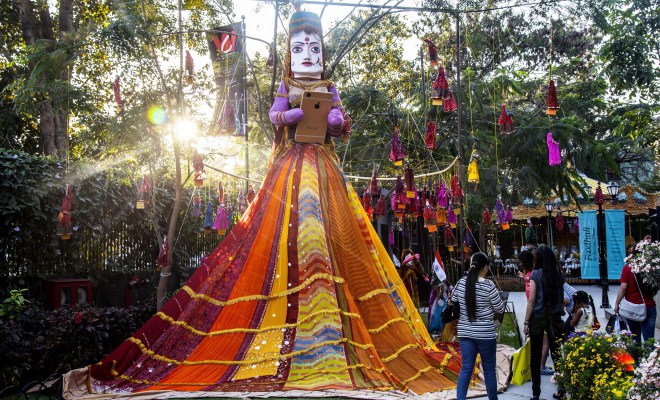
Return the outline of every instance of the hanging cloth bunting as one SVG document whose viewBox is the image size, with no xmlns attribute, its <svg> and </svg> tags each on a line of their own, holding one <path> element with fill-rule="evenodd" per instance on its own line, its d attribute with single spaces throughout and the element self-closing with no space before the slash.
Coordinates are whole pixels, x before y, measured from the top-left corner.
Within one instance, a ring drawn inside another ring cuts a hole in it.
<svg viewBox="0 0 660 400">
<path fill-rule="evenodd" d="M 452 228 L 456 228 L 457 221 L 457 217 L 451 204 L 449 204 L 447 210 L 447 222 L 451 227 Z"/>
<path fill-rule="evenodd" d="M 425 204 L 423 215 L 424 221 L 424 225 L 428 230 L 430 232 L 436 232 L 438 223 L 437 214 L 436 210 L 431 205 L 428 199 Z"/>
<path fill-rule="evenodd" d="M 453 94 L 450 90 L 447 98 L 445 98 L 443 102 L 444 106 L 444 112 L 452 112 L 456 110 L 457 110 L 457 105 L 454 98 Z"/>
<path fill-rule="evenodd" d="M 556 89 L 554 81 L 550 80 L 547 90 L 547 101 L 546 99 L 547 108 L 546 113 L 551 116 L 556 114 L 559 107 Z"/>
<path fill-rule="evenodd" d="M 454 204 L 462 204 L 464 198 L 464 194 L 461 187 L 459 179 L 457 175 L 453 175 L 450 182 L 451 186 L 452 198 Z"/>
<path fill-rule="evenodd" d="M 194 78 L 193 80 L 194 74 L 194 61 L 192 56 L 188 50 L 186 50 L 185 64 L 186 76 L 186 80 L 188 84 L 193 84 Z"/>
<path fill-rule="evenodd" d="M 378 181 L 377 176 L 378 170 L 375 164 L 374 164 L 372 172 L 370 187 L 370 192 L 372 196 L 376 195 L 378 192 Z"/>
<path fill-rule="evenodd" d="M 224 202 L 220 202 L 218 208 L 213 226 L 213 230 L 217 230 L 217 234 L 221 236 L 226 234 L 228 227 L 228 219 L 227 210 L 225 206 Z"/>
<path fill-rule="evenodd" d="M 438 67 L 436 78 L 433 83 L 431 92 L 432 104 L 438 106 L 443 104 L 443 99 L 449 98 L 449 88 L 448 83 L 446 79 L 445 74 L 443 67 Z"/>
<path fill-rule="evenodd" d="M 491 216 L 490 212 L 488 208 L 486 208 L 483 214 L 483 223 L 484 225 L 488 225 L 491 221 Z"/>
<path fill-rule="evenodd" d="M 211 201 L 210 200 L 207 204 L 206 211 L 204 217 L 203 224 L 204 232 L 206 233 L 210 233 L 213 227 L 214 223 L 214 218 L 213 205 Z"/>
<path fill-rule="evenodd" d="M 378 217 L 380 216 L 384 216 L 386 213 L 385 199 L 383 195 L 381 194 L 376 204 L 374 211 L 374 215 Z"/>
<path fill-rule="evenodd" d="M 248 193 L 246 197 L 247 203 L 249 205 L 253 202 L 256 196 L 255 192 L 252 185 L 249 185 Z"/>
<path fill-rule="evenodd" d="M 397 124 L 392 134 L 391 143 L 390 159 L 393 161 L 395 166 L 402 166 L 402 160 L 406 157 L 405 152 L 402 144 L 399 137 L 399 127 Z"/>
<path fill-rule="evenodd" d="M 121 113 L 123 106 L 123 102 L 121 97 L 120 82 L 120 77 L 121 76 L 117 75 L 113 85 L 114 98 L 117 106 L 117 111 Z"/>
<path fill-rule="evenodd" d="M 148 181 L 148 176 L 144 174 L 142 182 L 138 184 L 138 197 L 136 205 L 136 209 L 144 209 L 146 204 L 148 204 L 149 200 L 150 187 Z"/>
<path fill-rule="evenodd" d="M 430 62 L 430 65 L 434 67 L 437 66 L 438 62 L 438 48 L 430 39 L 426 38 L 423 40 L 428 46 L 428 54 Z"/>
<path fill-rule="evenodd" d="M 372 202 L 372 197 L 368 190 L 365 189 L 364 193 L 362 197 L 362 204 L 365 211 L 369 217 L 370 220 L 373 219 L 374 209 L 373 211 Z"/>
<path fill-rule="evenodd" d="M 65 195 L 62 201 L 59 213 L 58 214 L 58 226 L 56 230 L 56 235 L 60 237 L 61 240 L 69 240 L 72 234 L 71 209 L 72 209 L 73 197 L 72 189 L 70 185 L 66 183 Z"/>
<path fill-rule="evenodd" d="M 453 231 L 450 225 L 446 224 L 444 228 L 444 237 L 445 245 L 448 249 L 448 251 L 452 252 L 454 251 L 454 247 L 456 244 L 456 239 L 454 235 Z"/>
<path fill-rule="evenodd" d="M 168 256 L 169 248 L 167 235 L 163 235 L 163 241 L 160 248 L 158 257 L 157 258 L 157 271 L 161 271 L 163 268 L 167 267 L 169 263 L 168 260 Z"/>
<path fill-rule="evenodd" d="M 430 150 L 434 150 L 436 145 L 436 125 L 434 121 L 428 121 L 426 131 L 425 140 L 426 148 Z"/>
<path fill-rule="evenodd" d="M 515 129 L 514 123 L 512 118 L 512 114 L 508 112 L 507 108 L 505 103 L 504 105 L 503 103 L 500 116 L 498 120 L 498 124 L 500 128 L 500 134 L 508 134 L 512 133 Z"/>
<path fill-rule="evenodd" d="M 201 214 L 201 199 L 200 192 L 198 188 L 195 188 L 193 196 L 193 205 L 192 216 L 195 217 L 199 217 Z"/>
<path fill-rule="evenodd" d="M 548 149 L 549 163 L 550 166 L 556 166 L 561 164 L 561 159 L 559 143 L 553 139 L 553 136 L 551 132 L 548 132 L 546 140 Z"/>
<path fill-rule="evenodd" d="M 192 159 L 193 163 L 194 172 L 193 177 L 195 187 L 196 186 L 203 186 L 206 176 L 204 166 L 204 162 L 202 157 L 197 150 L 194 150 Z"/>
<path fill-rule="evenodd" d="M 469 164 L 467 169 L 468 175 L 468 182 L 475 182 L 475 191 L 479 181 L 478 160 L 478 154 L 474 148 L 471 153 Z"/>
<path fill-rule="evenodd" d="M 565 222 L 563 218 L 562 212 L 558 205 L 557 212 L 555 223 L 557 231 L 563 231 Z"/>
</svg>

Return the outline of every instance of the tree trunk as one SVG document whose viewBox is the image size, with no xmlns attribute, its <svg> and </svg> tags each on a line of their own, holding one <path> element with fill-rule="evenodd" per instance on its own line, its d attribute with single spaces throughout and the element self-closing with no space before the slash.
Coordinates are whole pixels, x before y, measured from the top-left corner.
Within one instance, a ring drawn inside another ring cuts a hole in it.
<svg viewBox="0 0 660 400">
<path fill-rule="evenodd" d="M 31 45 L 36 41 L 35 30 L 36 21 L 34 19 L 32 6 L 30 0 L 20 0 L 18 3 L 20 11 L 20 15 L 22 34 L 24 40 L 27 45 Z"/>
<path fill-rule="evenodd" d="M 66 159 L 68 152 L 67 118 L 68 108 L 66 109 L 62 109 L 58 111 L 55 115 L 54 122 L 54 139 L 58 158 Z"/>
<path fill-rule="evenodd" d="M 57 156 L 58 154 L 55 139 L 55 124 L 52 106 L 49 100 L 42 100 L 39 105 L 40 121 L 40 131 L 42 150 L 45 155 Z"/>
</svg>

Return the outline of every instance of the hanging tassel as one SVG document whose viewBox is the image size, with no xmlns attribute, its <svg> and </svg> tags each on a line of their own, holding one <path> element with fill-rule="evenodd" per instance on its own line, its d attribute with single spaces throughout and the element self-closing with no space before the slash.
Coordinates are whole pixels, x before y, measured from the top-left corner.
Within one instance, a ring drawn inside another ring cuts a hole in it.
<svg viewBox="0 0 660 400">
<path fill-rule="evenodd" d="M 457 175 L 453 175 L 451 179 L 451 183 L 450 181 L 452 195 L 453 203 L 459 205 L 463 203 L 464 196 L 460 183 L 459 179 Z"/>
<path fill-rule="evenodd" d="M 136 209 L 144 209 L 146 204 L 150 203 L 149 202 L 150 185 L 149 184 L 147 175 L 144 175 L 142 182 L 138 184 L 138 197 L 136 205 Z"/>
<path fill-rule="evenodd" d="M 168 242 L 167 235 L 163 235 L 163 241 L 160 248 L 158 257 L 157 258 L 157 271 L 161 271 L 163 268 L 167 267 L 169 263 L 168 260 L 169 245 Z"/>
<path fill-rule="evenodd" d="M 113 85 L 114 98 L 117 106 L 117 112 L 121 112 L 123 108 L 123 102 L 121 97 L 120 82 L 120 77 L 121 76 L 117 75 Z"/>
<path fill-rule="evenodd" d="M 449 98 L 449 88 L 448 83 L 446 79 L 445 74 L 443 67 L 438 67 L 437 75 L 432 85 L 431 95 L 432 101 L 432 105 L 438 106 L 443 104 L 443 99 Z"/>
<path fill-rule="evenodd" d="M 380 195 L 380 196 L 376 204 L 374 211 L 374 215 L 378 217 L 380 216 L 384 216 L 386 212 L 385 199 L 383 195 Z"/>
<path fill-rule="evenodd" d="M 227 211 L 224 202 L 220 202 L 218 208 L 213 226 L 213 229 L 217 231 L 217 234 L 221 236 L 226 234 L 228 227 L 228 220 Z"/>
<path fill-rule="evenodd" d="M 453 232 L 452 227 L 448 224 L 446 224 L 444 228 L 444 236 L 445 246 L 448 247 L 448 251 L 452 252 L 454 251 L 454 247 L 456 244 L 456 239 Z"/>
<path fill-rule="evenodd" d="M 194 78 L 194 61 L 192 56 L 188 50 L 186 50 L 185 65 L 185 69 L 187 73 L 186 78 L 187 83 L 189 84 L 193 84 Z"/>
<path fill-rule="evenodd" d="M 469 164 L 467 169 L 468 177 L 468 182 L 473 182 L 475 185 L 475 191 L 479 182 L 478 160 L 478 156 L 477 151 L 473 149 L 471 153 Z"/>
<path fill-rule="evenodd" d="M 561 153 L 559 143 L 553 139 L 552 133 L 548 132 L 546 139 L 548 149 L 549 165 L 552 166 L 561 165 Z"/>
<path fill-rule="evenodd" d="M 428 54 L 430 62 L 430 65 L 434 67 L 437 66 L 438 62 L 438 48 L 430 39 L 426 38 L 423 40 L 428 46 Z"/>
<path fill-rule="evenodd" d="M 547 99 L 546 103 L 547 105 L 547 109 L 546 113 L 551 116 L 556 114 L 559 107 L 556 89 L 554 81 L 550 80 L 547 90 Z"/>
<path fill-rule="evenodd" d="M 60 237 L 61 240 L 69 240 L 73 232 L 71 224 L 72 224 L 71 217 L 71 212 L 73 201 L 73 195 L 71 186 L 68 184 L 66 184 L 65 195 L 62 201 L 59 213 L 58 214 L 58 226 L 56 230 L 56 235 Z"/>
<path fill-rule="evenodd" d="M 374 165 L 372 171 L 372 175 L 371 179 L 370 188 L 369 190 L 372 196 L 376 195 L 378 192 L 378 183 L 377 176 L 378 170 L 375 164 Z"/>
<path fill-rule="evenodd" d="M 449 92 L 449 96 L 443 101 L 444 107 L 444 112 L 452 112 L 456 110 L 457 110 L 457 105 L 454 98 L 453 94 L 450 90 Z"/>
<path fill-rule="evenodd" d="M 373 218 L 374 210 L 372 204 L 372 197 L 370 193 L 369 194 L 369 190 L 365 189 L 362 198 L 362 203 L 364 210 L 367 214 L 370 220 L 374 219 Z"/>
<path fill-rule="evenodd" d="M 425 140 L 426 148 L 432 151 L 435 149 L 436 143 L 436 125 L 434 121 L 428 121 L 426 131 Z"/>
<path fill-rule="evenodd" d="M 491 221 L 491 216 L 490 212 L 488 208 L 486 208 L 483 214 L 483 223 L 484 225 L 488 225 Z"/>
<path fill-rule="evenodd" d="M 558 205 L 557 209 L 557 213 L 555 221 L 556 228 L 559 232 L 563 231 L 565 222 L 563 218 L 563 216 L 561 210 Z"/>
<path fill-rule="evenodd" d="M 431 205 L 428 199 L 425 203 L 424 211 L 423 215 L 424 219 L 424 225 L 428 230 L 430 232 L 436 232 L 438 223 L 437 213 L 435 209 Z"/>
<path fill-rule="evenodd" d="M 193 196 L 193 203 L 192 216 L 195 217 L 199 217 L 201 214 L 201 199 L 200 192 L 198 188 L 195 188 Z"/>
<path fill-rule="evenodd" d="M 193 163 L 194 172 L 193 177 L 195 186 L 203 186 L 206 176 L 204 166 L 204 162 L 202 156 L 195 150 L 194 150 L 192 159 Z"/>
<path fill-rule="evenodd" d="M 503 104 L 500 116 L 498 122 L 500 129 L 500 134 L 511 134 L 515 129 L 513 120 L 511 115 L 513 115 L 507 111 L 506 104 Z"/>
<path fill-rule="evenodd" d="M 209 201 L 207 204 L 206 210 L 203 222 L 204 233 L 210 233 L 212 229 L 214 222 L 213 204 Z"/>
<path fill-rule="evenodd" d="M 405 157 L 405 152 L 402 144 L 399 138 L 399 126 L 397 125 L 394 130 L 392 134 L 391 143 L 390 160 L 393 161 L 395 166 L 402 166 L 402 161 Z"/>
<path fill-rule="evenodd" d="M 246 197 L 247 203 L 249 205 L 253 202 L 256 196 L 254 189 L 253 189 L 252 185 L 249 185 L 248 193 Z"/>
</svg>

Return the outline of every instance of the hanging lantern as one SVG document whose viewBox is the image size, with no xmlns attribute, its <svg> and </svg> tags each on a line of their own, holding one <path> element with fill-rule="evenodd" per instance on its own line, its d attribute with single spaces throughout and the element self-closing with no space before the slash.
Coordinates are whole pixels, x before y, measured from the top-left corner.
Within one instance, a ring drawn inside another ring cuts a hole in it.
<svg viewBox="0 0 660 400">
<path fill-rule="evenodd" d="M 490 212 L 488 208 L 486 208 L 483 214 L 483 223 L 484 225 L 488 225 L 491 221 L 491 216 Z"/>
<path fill-rule="evenodd" d="M 478 159 L 478 154 L 474 148 L 471 153 L 469 164 L 467 169 L 468 177 L 468 182 L 472 182 L 475 183 L 475 190 L 479 182 Z"/>
<path fill-rule="evenodd" d="M 451 179 L 450 186 L 451 184 L 452 199 L 454 204 L 458 204 L 459 205 L 463 203 L 464 196 L 460 183 L 459 179 L 457 175 L 453 175 Z"/>
<path fill-rule="evenodd" d="M 547 102 L 546 100 L 547 108 L 547 112 L 546 110 L 547 115 L 556 115 L 557 111 L 559 108 L 558 100 L 556 90 L 555 84 L 553 80 L 550 80 L 547 90 Z"/>
<path fill-rule="evenodd" d="M 223 187 L 222 182 L 219 182 L 218 189 L 218 199 L 219 203 L 224 203 L 225 201 L 225 192 Z"/>
<path fill-rule="evenodd" d="M 549 158 L 548 161 L 550 166 L 555 166 L 561 164 L 561 153 L 559 143 L 553 139 L 553 136 L 551 132 L 547 133 L 546 141 L 548 149 L 548 154 Z"/>
<path fill-rule="evenodd" d="M 601 184 L 599 181 L 594 196 L 594 204 L 598 205 L 599 207 L 603 205 L 604 203 L 604 196 L 602 191 Z"/>
<path fill-rule="evenodd" d="M 158 257 L 157 258 L 157 271 L 161 271 L 163 268 L 167 267 L 169 263 L 168 261 L 168 257 L 169 247 L 167 235 L 163 235 L 163 241 L 160 248 Z"/>
<path fill-rule="evenodd" d="M 404 185 L 403 181 L 400 176 L 397 176 L 397 181 L 394 188 L 394 194 L 391 198 L 391 207 L 396 216 L 400 219 L 402 219 L 405 213 L 406 207 L 408 203 L 409 199 L 408 200 L 405 194 Z"/>
<path fill-rule="evenodd" d="M 377 174 L 378 170 L 375 164 L 374 164 L 372 172 L 372 175 L 370 184 L 370 188 L 369 190 L 372 196 L 375 196 L 378 192 L 378 183 Z"/>
<path fill-rule="evenodd" d="M 451 204 L 449 204 L 447 210 L 447 222 L 451 227 L 452 228 L 456 228 L 457 221 L 457 217 Z"/>
<path fill-rule="evenodd" d="M 185 64 L 186 76 L 186 80 L 188 84 L 193 84 L 194 68 L 194 61 L 192 57 L 192 56 L 188 50 L 186 50 Z"/>
<path fill-rule="evenodd" d="M 192 216 L 195 217 L 199 217 L 201 214 L 201 199 L 200 192 L 198 188 L 195 188 L 193 196 L 193 205 Z"/>
<path fill-rule="evenodd" d="M 563 231 L 564 227 L 564 221 L 565 223 L 560 207 L 559 209 L 559 205 L 557 208 L 557 213 L 555 221 L 555 223 L 557 231 Z"/>
<path fill-rule="evenodd" d="M 443 102 L 444 106 L 444 112 L 452 112 L 456 110 L 457 110 L 457 105 L 454 98 L 453 94 L 450 90 L 447 98 L 445 98 Z"/>
<path fill-rule="evenodd" d="M 431 205 L 428 200 L 425 203 L 423 216 L 424 220 L 424 225 L 428 230 L 430 232 L 436 232 L 437 230 L 438 219 L 437 218 L 437 213 Z"/>
<path fill-rule="evenodd" d="M 434 67 L 437 66 L 438 62 L 438 48 L 430 39 L 426 38 L 423 40 L 428 46 L 428 54 L 430 62 L 430 65 Z"/>
<path fill-rule="evenodd" d="M 136 209 L 144 209 L 146 204 L 148 204 L 149 200 L 150 187 L 148 181 L 148 176 L 144 174 L 142 182 L 138 184 L 138 197 L 136 205 Z"/>
<path fill-rule="evenodd" d="M 436 145 L 436 125 L 434 121 L 428 121 L 426 131 L 425 140 L 426 148 L 430 150 L 434 150 Z"/>
<path fill-rule="evenodd" d="M 117 112 L 121 112 L 123 108 L 123 102 L 121 97 L 120 82 L 120 77 L 121 76 L 117 75 L 113 85 L 114 98 L 117 106 Z"/>
<path fill-rule="evenodd" d="M 202 186 L 206 177 L 204 166 L 204 162 L 202 156 L 195 149 L 192 158 L 194 171 L 193 175 L 194 185 L 197 186 Z"/>
<path fill-rule="evenodd" d="M 58 214 L 58 226 L 56 230 L 56 235 L 60 237 L 61 240 L 69 240 L 73 232 L 71 224 L 71 212 L 73 200 L 73 195 L 71 186 L 68 184 L 66 184 L 65 195 L 62 201 L 59 213 Z"/>
<path fill-rule="evenodd" d="M 374 211 L 374 215 L 378 217 L 380 216 L 384 216 L 386 212 L 385 199 L 383 195 L 380 195 L 380 196 L 376 204 Z"/>
<path fill-rule="evenodd" d="M 203 223 L 204 233 L 210 233 L 213 227 L 214 223 L 214 217 L 213 206 L 212 202 L 208 201 L 207 205 Z"/>
<path fill-rule="evenodd" d="M 391 144 L 390 158 L 394 163 L 395 166 L 402 166 L 402 161 L 405 157 L 405 152 L 402 144 L 399 137 L 399 126 L 397 125 L 392 133 Z"/>
<path fill-rule="evenodd" d="M 438 106 L 443 104 L 443 99 L 449 98 L 449 88 L 448 83 L 445 76 L 444 67 L 438 67 L 437 74 L 435 79 L 432 85 L 431 95 L 432 101 L 432 105 Z"/>
<path fill-rule="evenodd" d="M 362 198 L 362 205 L 370 220 L 373 219 L 373 215 L 374 211 L 372 205 L 372 197 L 368 190 L 365 189 Z"/>
<path fill-rule="evenodd" d="M 253 202 L 256 196 L 254 189 L 253 189 L 252 185 L 249 185 L 248 193 L 246 197 L 247 203 L 249 205 Z"/>
<path fill-rule="evenodd" d="M 515 129 L 514 124 L 511 113 L 509 113 L 506 107 L 506 104 L 503 103 L 500 116 L 498 120 L 498 124 L 500 128 L 500 134 L 508 134 L 512 133 Z"/>
<path fill-rule="evenodd" d="M 225 206 L 224 202 L 220 202 L 218 208 L 213 226 L 213 229 L 216 230 L 218 235 L 225 235 L 227 231 L 228 227 L 228 219 L 227 210 Z"/>
<path fill-rule="evenodd" d="M 448 251 L 452 252 L 454 251 L 454 247 L 456 244 L 456 239 L 454 235 L 453 231 L 450 225 L 446 224 L 444 228 L 444 237 L 445 245 L 448 249 Z"/>
</svg>

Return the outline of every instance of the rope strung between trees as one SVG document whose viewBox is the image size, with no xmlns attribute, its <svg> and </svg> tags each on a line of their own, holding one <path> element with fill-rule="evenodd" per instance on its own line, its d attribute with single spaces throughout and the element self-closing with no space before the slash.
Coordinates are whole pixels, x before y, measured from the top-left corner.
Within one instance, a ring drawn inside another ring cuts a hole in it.
<svg viewBox="0 0 660 400">
<path fill-rule="evenodd" d="M 446 172 L 450 170 L 458 161 L 459 157 L 456 157 L 449 166 L 442 170 L 430 173 L 415 175 L 415 179 L 420 178 L 438 175 Z M 347 178 L 358 180 L 365 180 L 370 181 L 371 177 L 358 176 L 350 175 L 346 175 Z M 395 177 L 389 178 L 385 178 L 377 177 L 378 181 L 394 181 L 398 179 Z"/>
</svg>

